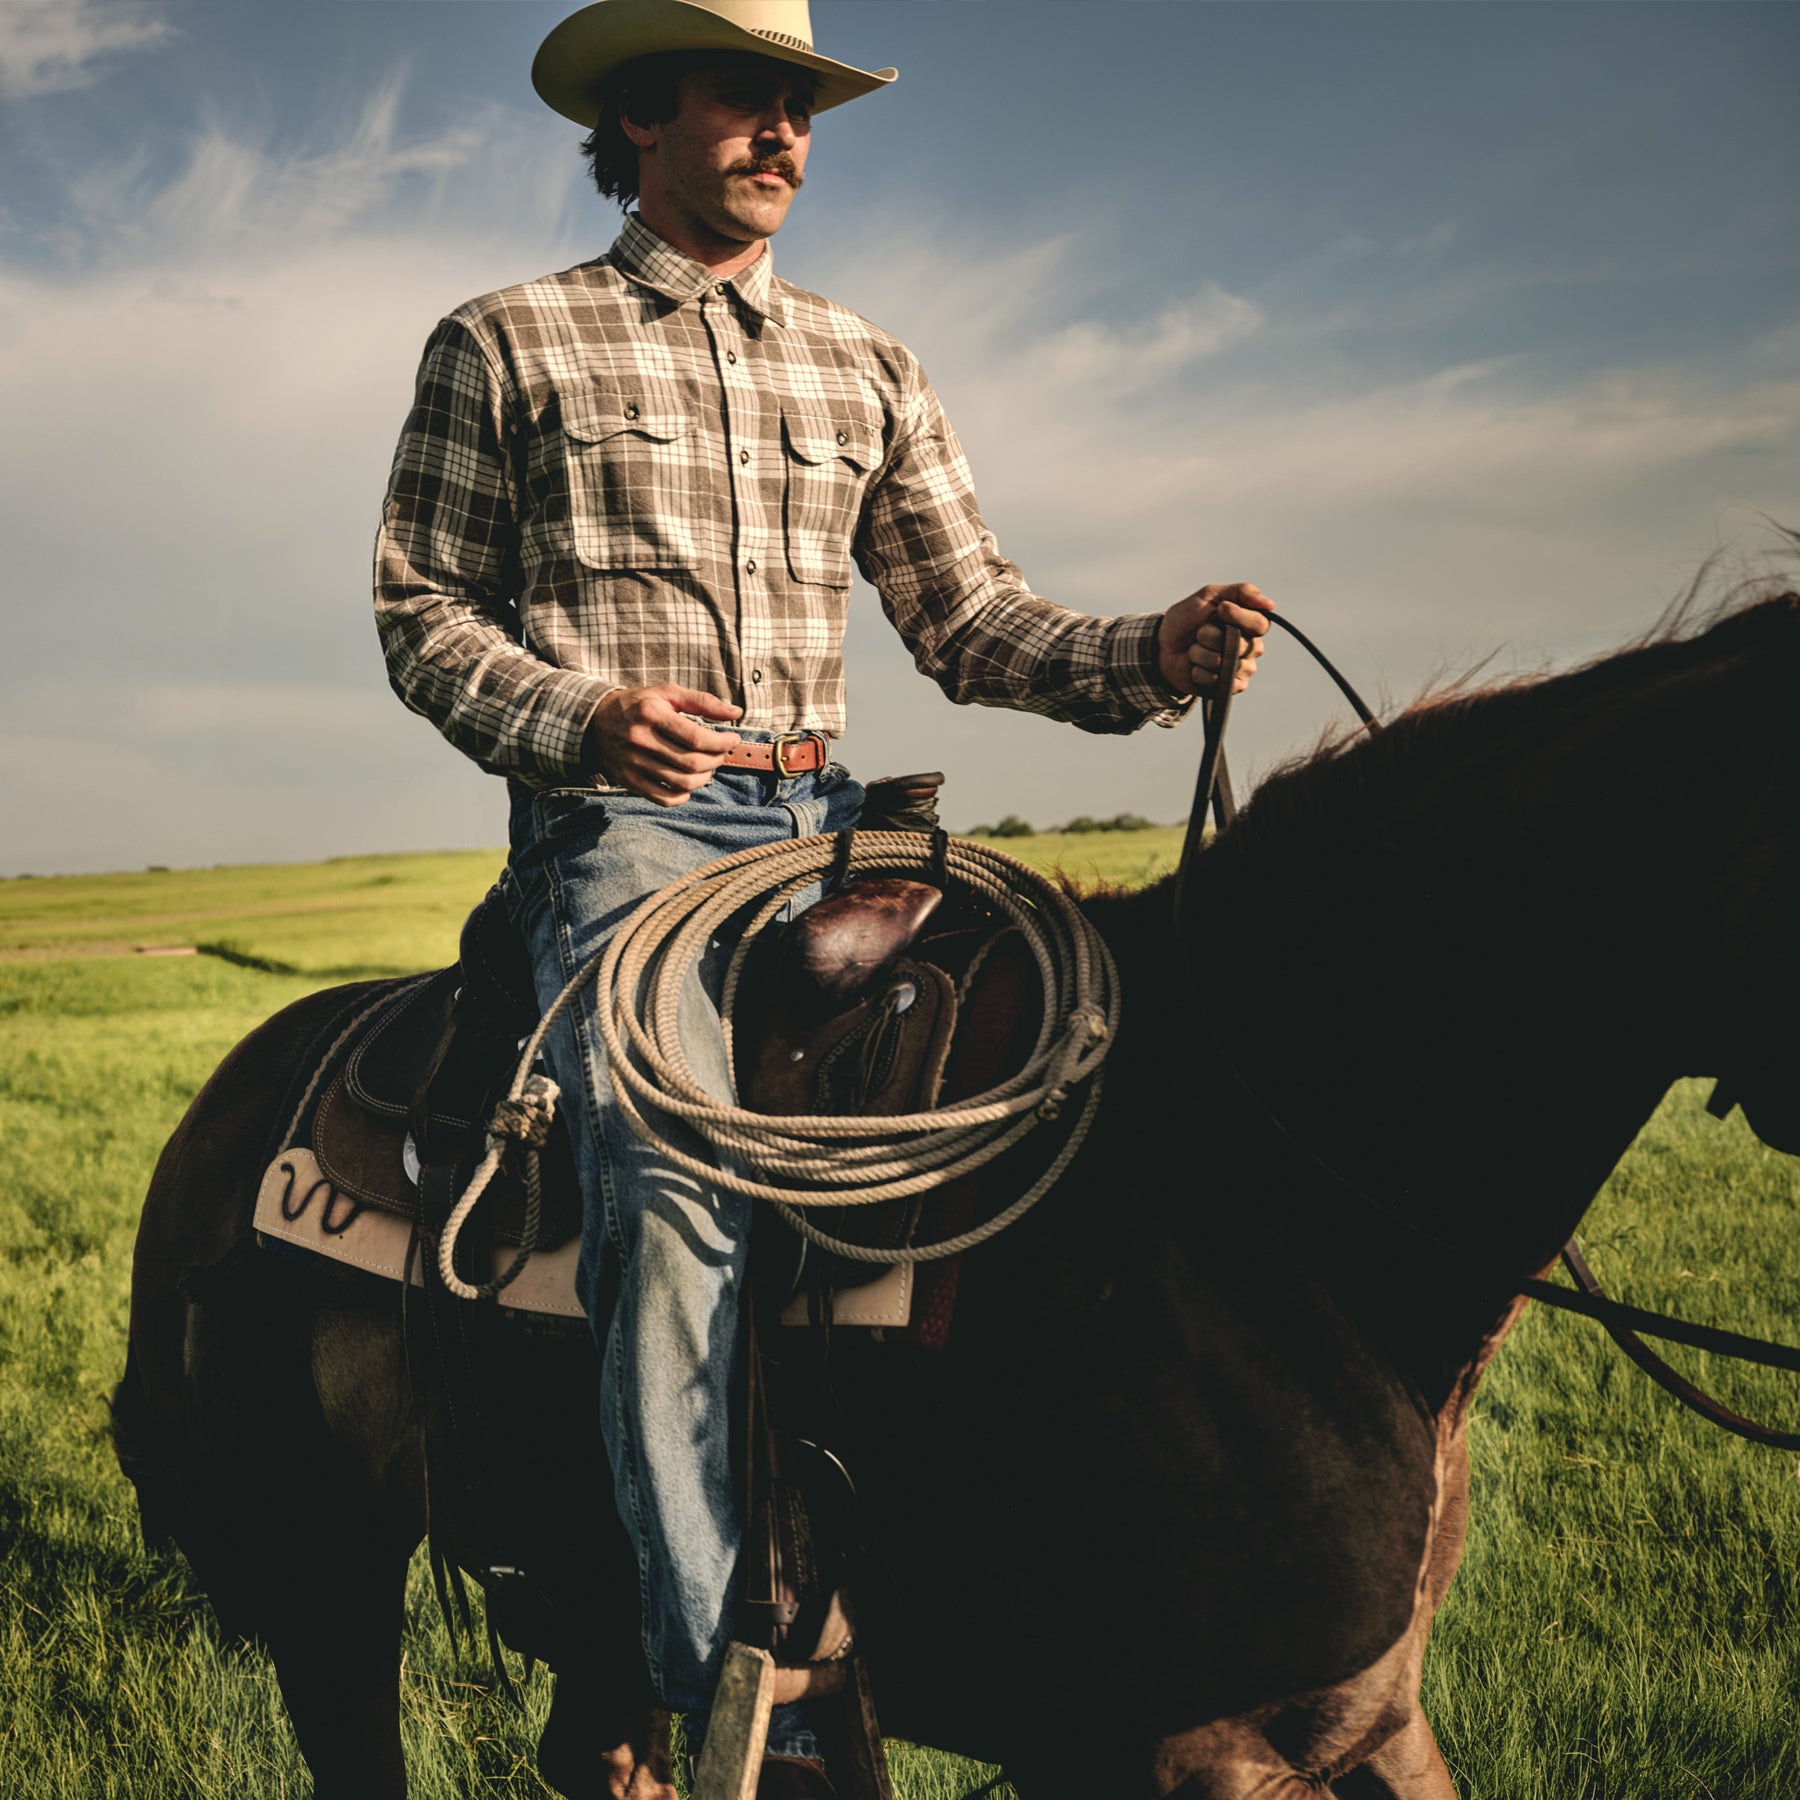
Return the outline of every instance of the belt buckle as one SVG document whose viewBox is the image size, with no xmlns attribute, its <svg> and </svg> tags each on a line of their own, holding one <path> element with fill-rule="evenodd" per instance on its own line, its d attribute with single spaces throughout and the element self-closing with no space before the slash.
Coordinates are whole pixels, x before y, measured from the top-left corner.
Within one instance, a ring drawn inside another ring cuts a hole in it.
<svg viewBox="0 0 1800 1800">
<path fill-rule="evenodd" d="M 781 734 L 772 741 L 772 759 L 775 770 L 782 779 L 791 779 L 806 771 L 789 769 L 784 758 L 787 745 L 801 743 L 811 739 L 819 739 L 823 744 L 823 735 L 816 731 L 800 731 Z"/>
</svg>

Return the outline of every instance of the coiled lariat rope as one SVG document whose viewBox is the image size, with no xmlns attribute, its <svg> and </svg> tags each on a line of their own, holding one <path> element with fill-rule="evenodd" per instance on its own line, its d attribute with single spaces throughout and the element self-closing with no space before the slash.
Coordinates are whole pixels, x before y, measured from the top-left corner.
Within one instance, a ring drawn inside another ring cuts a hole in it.
<svg viewBox="0 0 1800 1800">
<path fill-rule="evenodd" d="M 987 1240 L 1022 1216 L 1061 1177 L 1091 1126 L 1119 1016 L 1118 974 L 1106 944 L 1067 894 L 1028 865 L 985 844 L 949 839 L 942 867 L 955 887 L 1017 928 L 1039 969 L 1043 1018 L 1031 1055 L 1018 1073 L 986 1093 L 934 1110 L 889 1116 L 771 1115 L 747 1110 L 708 1092 L 693 1073 L 680 1040 L 678 1019 L 683 982 L 727 921 L 755 905 L 727 972 L 720 1009 L 727 1022 L 754 942 L 790 902 L 831 872 L 840 853 L 836 836 L 823 835 L 761 846 L 715 861 L 646 899 L 563 989 L 526 1044 L 507 1099 L 547 1118 L 556 1094 L 528 1096 L 533 1066 L 549 1030 L 591 979 L 597 986 L 597 1017 L 613 1073 L 615 1096 L 635 1132 L 675 1166 L 716 1187 L 770 1203 L 804 1239 L 836 1255 L 866 1263 L 918 1263 L 952 1255 Z M 1026 1193 L 981 1226 L 929 1245 L 880 1250 L 838 1239 L 803 1218 L 802 1208 L 864 1205 L 916 1196 L 985 1166 L 1060 1111 L 1084 1085 L 1080 1115 L 1055 1157 Z M 922 833 L 870 831 L 853 835 L 846 864 L 849 874 L 930 875 L 935 869 L 931 837 Z M 451 1267 L 457 1233 L 499 1164 L 505 1141 L 490 1134 L 489 1150 L 447 1223 L 438 1250 L 445 1287 L 462 1298 L 480 1297 Z M 646 1109 L 679 1119 L 713 1150 L 716 1162 L 672 1145 L 646 1117 Z M 536 1149 L 526 1142 L 527 1187 L 534 1186 Z"/>
</svg>

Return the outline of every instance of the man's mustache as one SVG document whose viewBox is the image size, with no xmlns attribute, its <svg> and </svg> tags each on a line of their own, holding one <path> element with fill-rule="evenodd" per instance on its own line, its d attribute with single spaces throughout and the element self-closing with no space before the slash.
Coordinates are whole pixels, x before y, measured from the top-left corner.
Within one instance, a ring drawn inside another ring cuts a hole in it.
<svg viewBox="0 0 1800 1800">
<path fill-rule="evenodd" d="M 768 173 L 780 174 L 796 191 L 803 185 L 803 178 L 795 159 L 785 149 L 747 158 L 727 170 L 729 174 L 756 175 Z"/>
</svg>

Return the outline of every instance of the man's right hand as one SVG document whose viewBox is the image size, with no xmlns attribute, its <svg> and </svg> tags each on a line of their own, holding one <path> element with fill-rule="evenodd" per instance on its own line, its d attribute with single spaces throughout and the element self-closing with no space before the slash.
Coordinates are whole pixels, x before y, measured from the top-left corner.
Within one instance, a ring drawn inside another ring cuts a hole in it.
<svg viewBox="0 0 1800 1800">
<path fill-rule="evenodd" d="M 691 793 L 709 783 L 725 752 L 741 742 L 736 733 L 716 730 L 696 722 L 696 718 L 729 722 L 741 716 L 742 708 L 704 693 L 667 683 L 648 687 L 613 689 L 602 698 L 588 722 L 583 749 L 583 767 L 610 783 L 667 806 L 685 805 Z"/>
</svg>

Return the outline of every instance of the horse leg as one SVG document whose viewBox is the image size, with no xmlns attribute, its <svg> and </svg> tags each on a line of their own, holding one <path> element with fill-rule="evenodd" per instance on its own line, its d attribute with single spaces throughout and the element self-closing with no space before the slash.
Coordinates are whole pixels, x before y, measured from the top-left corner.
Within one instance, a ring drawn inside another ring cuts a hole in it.
<svg viewBox="0 0 1800 1800">
<path fill-rule="evenodd" d="M 567 1800 L 678 1800 L 673 1781 L 670 1714 L 646 1694 L 635 1697 L 623 1692 L 615 1673 L 582 1666 L 557 1672 L 550 1713 L 539 1742 L 537 1761 L 539 1777 Z"/>
<path fill-rule="evenodd" d="M 222 1412 L 196 1405 L 186 1426 L 160 1430 L 144 1393 L 143 1359 L 134 1354 L 114 1405 L 122 1458 L 143 1496 L 146 1532 L 176 1540 L 212 1601 L 225 1635 L 258 1641 L 271 1653 L 302 1754 L 313 1772 L 316 1800 L 405 1800 L 406 1782 L 399 1736 L 398 1681 L 404 1583 L 418 1525 L 321 1434 L 304 1406 L 278 1404 L 284 1367 L 269 1341 L 210 1327 L 205 1308 L 193 1308 L 185 1341 L 195 1365 L 213 1372 L 208 1397 Z M 268 1386 L 227 1398 L 222 1390 L 243 1377 Z M 267 1427 L 279 1421 L 285 1435 L 275 1443 Z M 251 1401 L 266 1403 L 260 1417 L 249 1412 Z"/>
<path fill-rule="evenodd" d="M 1458 1800 L 1457 1792 L 1422 1710 L 1416 1706 L 1404 1725 L 1358 1768 L 1335 1782 L 1330 1791 L 1339 1800 Z"/>
<path fill-rule="evenodd" d="M 1080 1746 L 1052 1732 L 1028 1752 L 1004 1756 L 1005 1776 L 1024 1800 L 1093 1800 L 1094 1795 L 1155 1797 L 1159 1800 L 1319 1800 L 1321 1785 L 1302 1774 L 1270 1744 L 1256 1722 L 1240 1719 L 1218 1720 L 1157 1744 L 1147 1766 L 1139 1758 L 1093 1741 Z"/>
<path fill-rule="evenodd" d="M 408 1552 L 400 1544 L 364 1545 L 353 1541 L 307 1568 L 280 1606 L 265 1617 L 261 1633 L 270 1651 L 299 1746 L 313 1776 L 315 1800 L 404 1800 L 407 1788 L 399 1725 L 400 1643 Z M 360 1528 L 360 1520 L 339 1521 L 346 1535 Z"/>
<path fill-rule="evenodd" d="M 406 1575 L 423 1519 L 422 1475 L 405 1380 L 398 1311 L 388 1298 L 317 1292 L 255 1264 L 242 1292 L 192 1309 L 185 1338 L 192 1364 L 206 1528 L 195 1534 L 196 1567 L 212 1593 L 234 1596 L 232 1627 L 260 1640 L 271 1655 L 300 1749 L 313 1775 L 315 1800 L 404 1800 L 407 1788 L 399 1725 L 399 1669 Z"/>
</svg>

